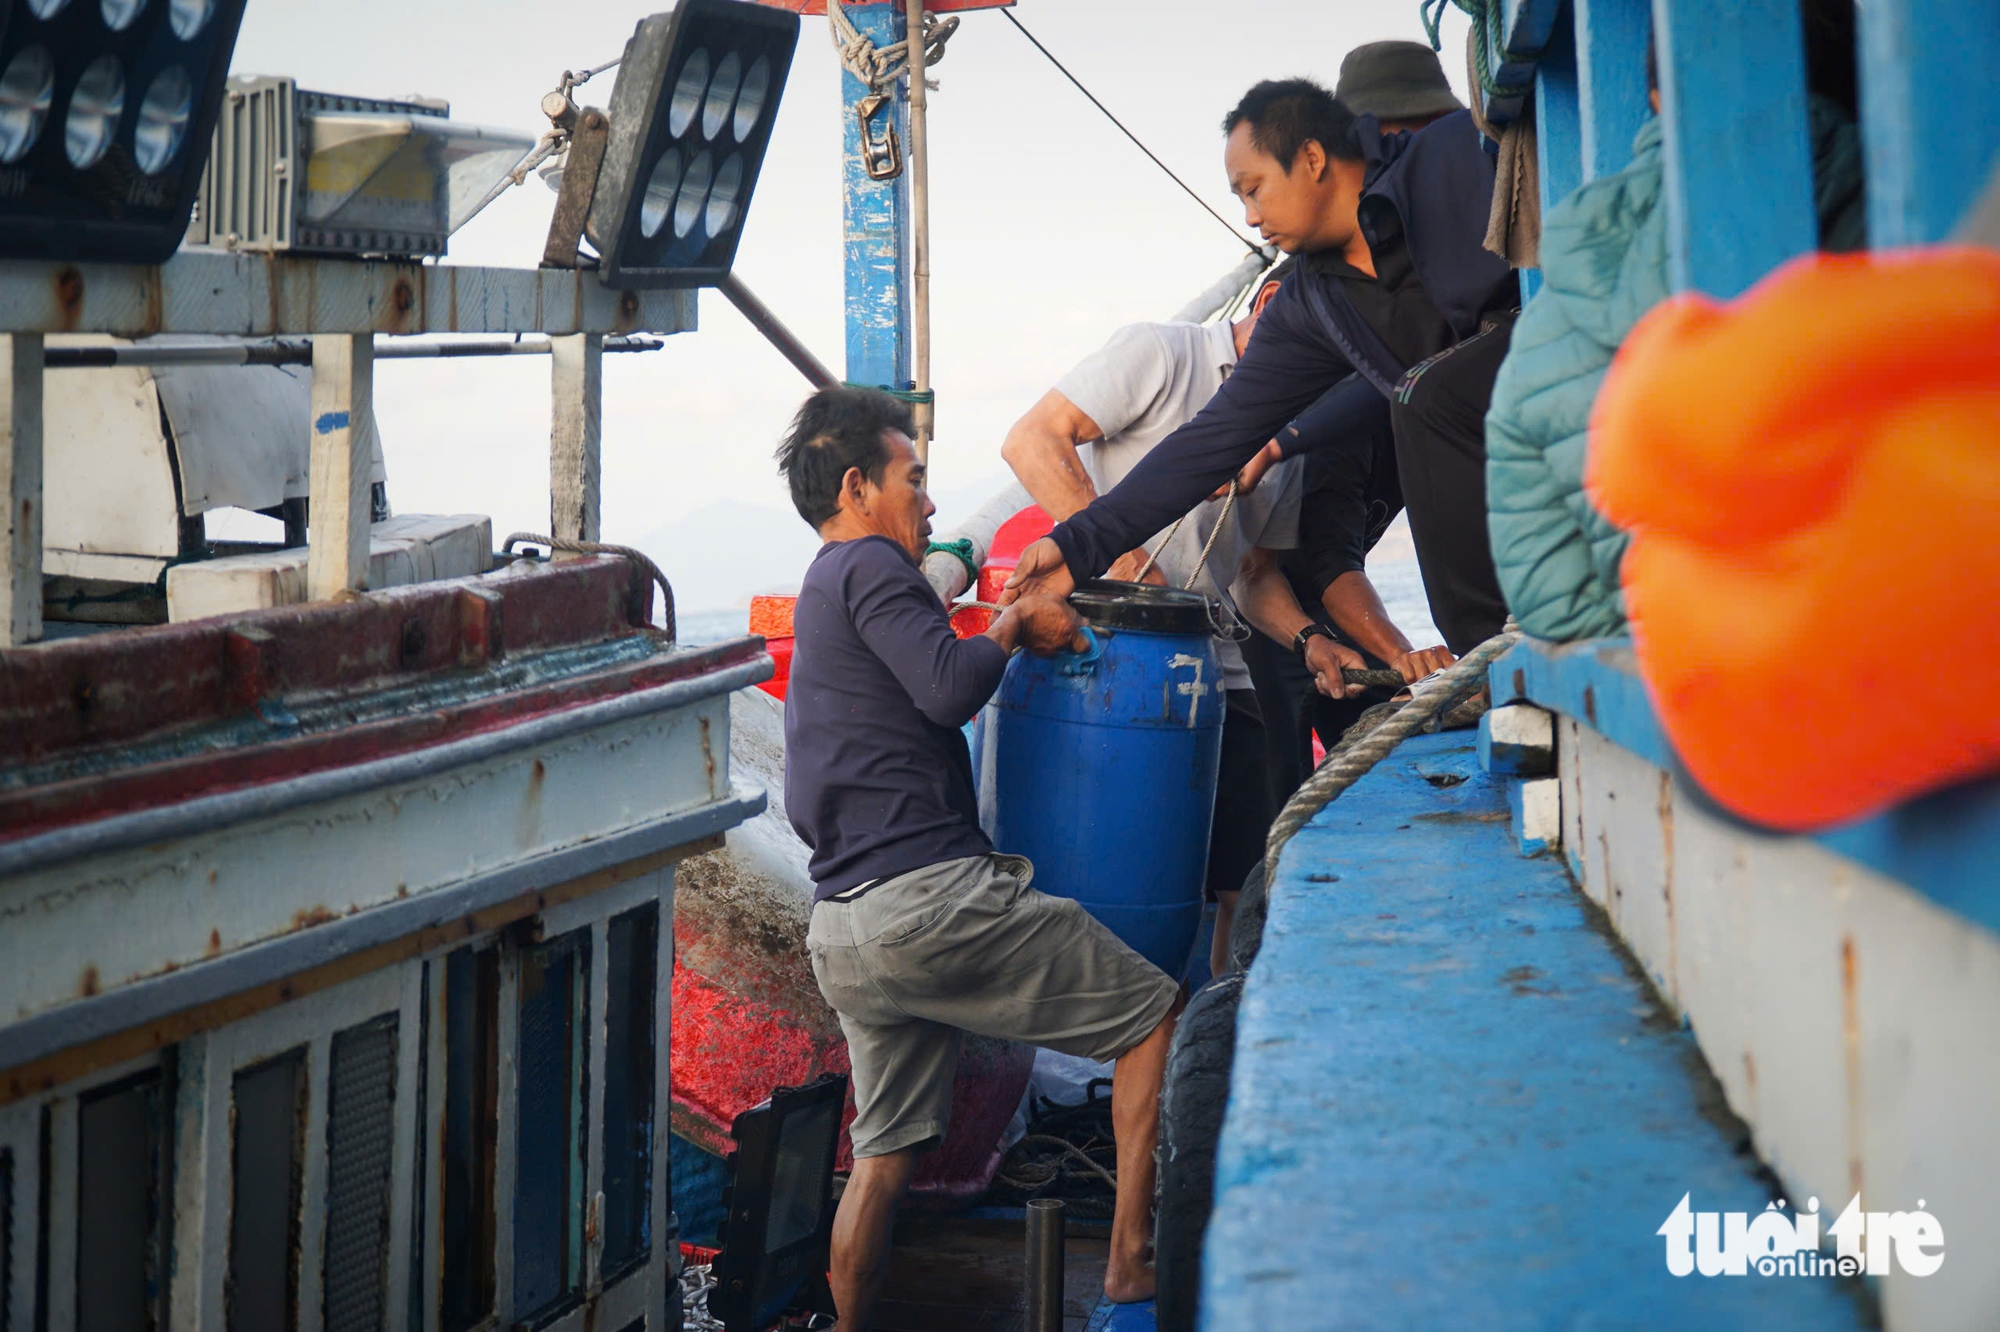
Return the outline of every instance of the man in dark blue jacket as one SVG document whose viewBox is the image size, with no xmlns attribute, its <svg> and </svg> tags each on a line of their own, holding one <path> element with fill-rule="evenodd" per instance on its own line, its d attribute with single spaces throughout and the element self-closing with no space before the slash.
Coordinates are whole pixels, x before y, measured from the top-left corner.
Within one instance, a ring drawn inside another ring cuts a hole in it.
<svg viewBox="0 0 2000 1332">
<path fill-rule="evenodd" d="M 1465 512 L 1483 513 L 1483 469 L 1426 456 L 1435 445 L 1434 387 L 1465 395 L 1464 377 L 1437 374 L 1438 357 L 1504 320 L 1517 303 L 1518 285 L 1506 262 L 1483 247 L 1495 171 L 1467 112 L 1452 112 L 1411 133 L 1385 134 L 1372 116 L 1355 117 L 1325 89 L 1305 79 L 1259 83 L 1225 119 L 1225 165 L 1248 220 L 1271 243 L 1302 258 L 1299 272 L 1269 305 L 1235 372 L 1201 413 L 1152 452 L 1122 483 L 1026 552 L 1009 586 L 1063 593 L 1184 512 L 1234 475 L 1275 436 L 1283 447 L 1370 448 L 1386 409 L 1394 416 L 1401 484 L 1438 623 L 1453 650 L 1462 652 L 1499 628 L 1505 616 L 1481 522 L 1468 531 Z"/>
</svg>

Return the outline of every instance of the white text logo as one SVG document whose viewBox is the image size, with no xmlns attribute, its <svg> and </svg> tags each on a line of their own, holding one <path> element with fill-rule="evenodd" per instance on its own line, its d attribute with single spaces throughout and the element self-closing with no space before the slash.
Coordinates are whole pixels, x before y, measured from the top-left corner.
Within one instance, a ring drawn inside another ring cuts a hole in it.
<svg viewBox="0 0 2000 1332">
<path fill-rule="evenodd" d="M 1926 1211 L 1920 1198 L 1915 1212 L 1863 1212 L 1858 1193 L 1825 1231 L 1836 1247 L 1833 1256 L 1821 1252 L 1819 1199 L 1809 1199 L 1806 1210 L 1788 1215 L 1781 1199 L 1759 1215 L 1691 1211 L 1691 1195 L 1685 1195 L 1656 1233 L 1665 1238 L 1666 1263 L 1671 1275 L 1742 1276 L 1753 1270 L 1761 1276 L 1824 1276 L 1885 1275 L 1891 1272 L 1891 1255 L 1904 1272 L 1920 1278 L 1935 1273 L 1943 1263 L 1944 1236 L 1940 1222 Z"/>
</svg>

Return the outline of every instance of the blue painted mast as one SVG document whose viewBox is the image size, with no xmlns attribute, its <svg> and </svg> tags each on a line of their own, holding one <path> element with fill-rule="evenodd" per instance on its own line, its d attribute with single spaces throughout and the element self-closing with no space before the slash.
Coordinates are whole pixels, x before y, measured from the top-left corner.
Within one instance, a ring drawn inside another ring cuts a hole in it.
<svg viewBox="0 0 2000 1332">
<path fill-rule="evenodd" d="M 910 390 L 909 187 L 907 171 L 898 170 L 892 180 L 871 178 L 870 161 L 880 162 L 892 135 L 898 158 L 908 142 L 907 84 L 901 80 L 866 126 L 871 147 L 865 149 L 862 124 L 857 113 L 872 93 L 867 83 L 843 69 L 843 194 L 845 257 L 846 378 L 853 383 Z M 845 14 L 859 32 L 882 49 L 905 39 L 905 11 L 900 3 L 847 4 Z"/>
</svg>

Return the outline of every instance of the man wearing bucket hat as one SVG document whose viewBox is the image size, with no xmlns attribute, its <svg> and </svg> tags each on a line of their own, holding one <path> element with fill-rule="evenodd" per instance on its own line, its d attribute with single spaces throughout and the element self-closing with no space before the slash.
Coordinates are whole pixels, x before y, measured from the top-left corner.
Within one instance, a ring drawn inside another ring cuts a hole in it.
<svg viewBox="0 0 2000 1332">
<path fill-rule="evenodd" d="M 1441 116 L 1466 109 L 1452 92 L 1436 53 L 1422 42 L 1389 40 L 1364 44 L 1349 52 L 1343 59 L 1334 98 L 1358 115 L 1373 115 L 1384 132 L 1421 129 Z"/>
</svg>

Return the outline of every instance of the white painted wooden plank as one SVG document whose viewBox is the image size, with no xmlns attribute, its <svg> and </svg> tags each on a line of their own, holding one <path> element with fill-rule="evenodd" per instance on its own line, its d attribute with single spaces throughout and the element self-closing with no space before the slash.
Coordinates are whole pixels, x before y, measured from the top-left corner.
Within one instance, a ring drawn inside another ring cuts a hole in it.
<svg viewBox="0 0 2000 1332">
<path fill-rule="evenodd" d="M 1671 888 L 1663 816 L 1669 809 L 1664 775 L 1656 768 L 1585 727 L 1580 732 L 1576 759 L 1583 774 L 1581 831 L 1594 878 L 1601 887 L 1600 902 L 1659 993 L 1672 1006 L 1677 1004 L 1674 975 Z"/>
<path fill-rule="evenodd" d="M 344 592 L 367 587 L 372 502 L 370 476 L 372 442 L 374 435 L 372 389 L 374 350 L 372 336 L 324 335 L 314 338 L 311 420 L 311 481 L 307 592 L 309 600 L 328 600 Z"/>
<path fill-rule="evenodd" d="M 653 1252 L 647 1267 L 646 1306 L 650 1319 L 664 1318 L 669 1299 L 679 1308 L 679 1279 L 682 1269 L 679 1222 L 671 1207 L 670 1128 L 672 1058 L 671 1037 L 672 1002 L 671 983 L 674 955 L 676 868 L 670 866 L 663 872 L 656 966 L 654 1109 L 652 1131 L 652 1218 Z"/>
<path fill-rule="evenodd" d="M 80 976 L 92 965 L 108 987 L 296 931 L 303 920 L 332 918 L 448 887 L 469 877 L 714 801 L 703 749 L 704 728 L 725 785 L 727 697 L 716 696 L 427 778 L 170 843 L 111 853 L 0 880 L 0 916 L 8 920 L 10 966 L 0 969 L 0 1017 L 25 1017 L 75 999 Z M 384 839 L 383 827 L 410 829 L 407 835 Z"/>
<path fill-rule="evenodd" d="M 297 1332 L 321 1332 L 324 1324 L 324 1261 L 328 1180 L 327 1139 L 330 1079 L 330 1040 L 333 1026 L 310 1040 L 307 1057 L 307 1092 L 302 1185 L 300 1193 Z M 325 1013 L 327 1009 L 309 1000 L 301 1008 Z"/>
<path fill-rule="evenodd" d="M 1515 782 L 1508 793 L 1517 845 L 1524 855 L 1538 854 L 1559 845 L 1561 835 L 1560 780 L 1552 776 L 1522 779 Z"/>
<path fill-rule="evenodd" d="M 191 1202 L 199 1221 L 200 1246 L 193 1263 L 197 1283 L 193 1298 L 182 1301 L 178 1287 L 172 1315 L 176 1332 L 194 1332 L 226 1326 L 226 1288 L 232 1215 L 233 1077 L 229 1046 L 233 1043 L 226 1033 L 213 1033 L 182 1044 L 185 1051 L 191 1044 L 199 1053 L 203 1080 L 202 1121 L 193 1129 L 199 1140 L 188 1150 L 198 1154 L 201 1169 L 196 1183 L 201 1195 Z M 183 1242 L 177 1232 L 176 1248 Z"/>
<path fill-rule="evenodd" d="M 601 423 L 603 335 L 586 333 L 552 338 L 551 519 L 550 535 L 559 540 L 594 542 L 601 541 Z"/>
<path fill-rule="evenodd" d="M 1572 718 L 1557 714 L 1557 747 L 1562 827 L 1562 850 L 1573 879 L 1586 894 L 1601 904 L 1601 893 L 1594 891 L 1588 877 L 1582 828 L 1582 770 L 1575 760 L 1580 744 L 1580 724 Z"/>
<path fill-rule="evenodd" d="M 424 963 L 413 962 L 397 968 L 403 986 L 398 1019 L 389 1220 L 386 1274 L 386 1328 L 407 1330 L 411 1271 L 411 1227 L 417 1223 L 415 1186 L 418 1137 L 427 1127 L 419 1121 L 418 1095 L 419 1069 L 424 1058 Z"/>
<path fill-rule="evenodd" d="M 1683 794 L 1676 801 L 1674 817 L 1679 992 L 1691 1026 L 1732 1106 L 1752 1127 L 1761 1154 L 1792 1184 L 1806 1183 L 1826 1197 L 1842 1187 L 1849 1171 L 1849 1102 L 1843 1041 L 1840 966 L 1846 895 L 1831 881 L 1832 859 L 1805 856 L 1797 843 L 1724 827 Z"/>
<path fill-rule="evenodd" d="M 440 1332 L 442 1299 L 444 1187 L 446 1173 L 444 1134 L 447 1081 L 447 973 L 444 959 L 448 953 L 437 953 L 422 962 L 429 972 L 428 1037 L 422 1054 L 426 1062 L 427 1091 L 424 1122 L 420 1127 L 425 1143 L 424 1211 L 413 1220 L 422 1230 L 422 1323 L 410 1332 Z M 472 940 L 472 947 L 484 946 L 484 940 Z"/>
<path fill-rule="evenodd" d="M 591 925 L 587 1008 L 589 1019 L 584 1037 L 587 1042 L 586 1135 L 584 1196 L 586 1212 L 584 1268 L 584 1290 L 592 1297 L 601 1290 L 603 1241 L 604 1088 L 608 1048 L 608 923 L 601 918 Z"/>
<path fill-rule="evenodd" d="M 505 1328 L 514 1325 L 514 1207 L 519 1146 L 519 1026 L 520 954 L 516 947 L 502 947 L 499 956 L 497 1117 L 494 1172 L 495 1253 L 494 1264 L 494 1326 Z"/>
<path fill-rule="evenodd" d="M 662 900 L 671 878 L 671 869 L 663 868 L 633 878 L 585 897 L 554 905 L 540 913 L 538 932 L 542 939 L 551 939 L 644 905 Z"/>
<path fill-rule="evenodd" d="M 173 333 L 255 337 L 377 332 L 395 334 L 498 333 L 676 333 L 696 328 L 696 293 L 688 290 L 621 292 L 604 288 L 594 272 L 229 254 L 189 249 L 160 266 L 11 261 L 0 274 L 0 333 L 106 333 L 131 338 Z"/>
<path fill-rule="evenodd" d="M 180 526 L 174 472 L 161 422 L 161 403 L 152 371 L 138 368 L 107 368 L 65 373 L 46 383 L 43 402 L 44 516 L 42 537 L 46 572 L 57 572 L 56 550 L 164 560 L 180 556 Z M 65 345 L 108 345 L 111 338 L 63 339 Z M 118 577 L 118 573 L 102 572 L 95 577 Z"/>
<path fill-rule="evenodd" d="M 491 518 L 483 515 L 400 515 L 369 526 L 365 586 L 375 590 L 427 581 L 474 576 L 488 572 L 492 556 Z M 308 601 L 309 549 L 289 548 L 189 562 L 168 569 L 166 583 L 169 620 L 179 622 Z"/>
<path fill-rule="evenodd" d="M 173 1332 L 196 1332 L 205 1325 L 205 1269 L 217 1259 L 219 1238 L 218 1221 L 228 1213 L 227 1203 L 217 1205 L 216 1189 L 227 1181 L 214 1166 L 218 1149 L 211 1108 L 210 1037 L 202 1032 L 176 1045 L 177 1085 L 172 1125 L 174 1237 L 169 1296 L 169 1319 Z"/>
<path fill-rule="evenodd" d="M 1882 1280 L 1885 1321 L 1890 1329 L 1992 1326 L 2000 1307 L 2000 1265 L 1990 1259 L 2000 1248 L 2000 1149 L 1995 1140 L 1995 1108 L 2000 1106 L 2000 1039 L 1995 1035 L 1994 1014 L 2000 1011 L 2000 940 L 1886 878 L 1858 868 L 1852 880 L 1849 916 L 1855 941 L 1853 1005 L 1860 1089 L 1855 1136 L 1861 1145 L 1863 1202 L 1870 1211 L 1928 1211 L 1941 1222 L 1947 1262 L 1936 1274 L 1919 1279 L 1896 1267 Z"/>
<path fill-rule="evenodd" d="M 1588 870 L 1612 903 L 1614 923 L 1642 962 L 1666 972 L 1711 1070 L 1796 1205 L 1817 1197 L 1825 1226 L 1857 1190 L 1867 1211 L 1929 1211 L 1945 1229 L 1947 1261 L 1936 1275 L 1917 1279 L 1894 1266 L 1881 1282 L 1887 1326 L 1895 1328 L 1981 1326 L 2000 1302 L 2000 1270 L 1978 1258 L 2000 1246 L 2000 1217 L 1989 1204 L 2000 1191 L 2000 1153 L 1993 1148 L 1992 1107 L 2000 1102 L 2000 1043 L 1993 1039 L 1991 1014 L 2000 1008 L 2000 938 L 1901 885 L 1805 839 L 1768 835 L 1720 818 L 1687 789 L 1669 784 L 1664 814 L 1657 795 L 1667 775 L 1566 720 L 1559 748 L 1565 824 L 1580 804 Z M 1664 914 L 1647 900 L 1665 883 Z"/>
<path fill-rule="evenodd" d="M 0 548 L 0 644 L 2 648 L 36 641 L 42 636 L 43 458 L 43 338 L 38 334 L 0 335 L 0 502 L 5 502 L 5 517 L 0 519 L 6 542 Z"/>
</svg>

